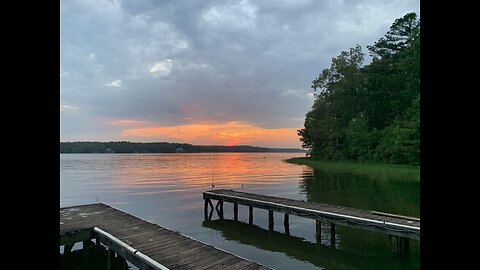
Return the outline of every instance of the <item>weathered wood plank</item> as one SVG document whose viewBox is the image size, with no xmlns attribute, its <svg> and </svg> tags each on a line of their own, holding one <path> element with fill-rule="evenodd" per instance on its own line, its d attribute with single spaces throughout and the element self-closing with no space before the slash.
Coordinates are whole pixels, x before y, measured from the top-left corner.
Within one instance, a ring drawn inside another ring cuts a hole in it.
<svg viewBox="0 0 480 270">
<path fill-rule="evenodd" d="M 242 260 L 238 262 L 237 263 L 226 266 L 225 267 L 224 269 L 227 270 L 251 270 L 256 269 L 260 267 L 261 266 L 250 261 Z"/>
<path fill-rule="evenodd" d="M 197 261 L 194 269 L 198 270 L 211 269 L 222 269 L 226 266 L 223 266 L 228 262 L 232 263 L 236 263 L 237 262 L 236 258 L 241 259 L 233 255 L 229 254 L 227 256 L 217 257 L 211 257 L 206 260 Z M 221 268 L 217 268 L 220 264 Z"/>
<path fill-rule="evenodd" d="M 228 266 L 234 265 L 243 260 L 243 259 L 240 258 L 235 256 L 232 256 L 233 258 L 226 260 L 222 262 L 216 262 L 207 268 L 207 269 L 216 270 L 223 270 L 228 268 Z"/>
<path fill-rule="evenodd" d="M 175 241 L 170 243 L 162 246 L 157 246 L 157 248 L 155 250 L 155 254 L 166 254 L 177 253 L 182 250 L 181 249 L 181 248 L 188 244 L 192 240 L 184 237 L 180 237 Z"/>
<path fill-rule="evenodd" d="M 230 258 L 231 254 L 226 253 L 227 255 L 219 257 L 217 252 L 215 248 L 211 246 L 207 246 L 200 251 L 187 258 L 185 258 L 180 261 L 176 262 L 172 267 L 175 269 L 202 269 L 210 264 L 214 261 L 221 257 L 226 257 Z"/>
<path fill-rule="evenodd" d="M 192 244 L 190 245 L 184 245 L 182 249 L 177 248 L 173 255 L 168 255 L 157 253 L 151 257 L 158 259 L 158 261 L 164 264 L 167 264 L 174 268 L 178 267 L 178 266 L 187 264 L 196 261 L 195 265 L 199 265 L 198 261 L 204 258 L 210 258 L 210 260 L 214 260 L 217 258 L 218 254 L 214 252 L 205 252 L 202 247 L 200 248 Z M 187 249 L 192 249 L 197 251 L 195 253 L 191 252 L 185 253 L 191 255 L 187 257 L 183 252 Z M 223 257 L 222 255 L 218 257 Z"/>
<path fill-rule="evenodd" d="M 165 240 L 161 241 L 156 241 L 153 245 L 146 247 L 142 247 L 142 252 L 153 254 L 155 254 L 159 253 L 166 247 L 168 248 L 169 246 L 178 242 L 179 240 L 176 238 L 166 238 Z"/>
<path fill-rule="evenodd" d="M 175 262 L 175 264 L 171 266 L 173 270 L 196 269 L 201 267 L 206 262 L 212 261 L 217 255 L 217 254 L 214 248 L 210 246 L 207 246 L 207 248 L 203 248 L 198 252 L 193 253 L 189 256 L 185 256 L 181 261 Z"/>
<path fill-rule="evenodd" d="M 177 259 L 180 260 L 179 258 L 186 258 L 191 255 L 201 251 L 204 247 L 204 246 L 199 243 L 193 242 L 192 241 L 191 247 L 190 245 L 188 249 L 184 249 L 176 253 L 174 253 L 164 257 L 164 259 L 170 259 L 178 257 Z"/>
<path fill-rule="evenodd" d="M 413 217 L 401 215 L 388 213 L 376 211 L 371 211 L 372 214 L 386 216 L 394 217 L 409 220 L 416 221 L 420 222 L 420 218 Z"/>
</svg>

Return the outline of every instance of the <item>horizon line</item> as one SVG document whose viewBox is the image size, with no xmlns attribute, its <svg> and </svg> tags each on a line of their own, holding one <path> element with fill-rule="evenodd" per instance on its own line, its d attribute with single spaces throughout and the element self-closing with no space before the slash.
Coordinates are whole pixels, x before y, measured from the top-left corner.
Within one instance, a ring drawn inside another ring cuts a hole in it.
<svg viewBox="0 0 480 270">
<path fill-rule="evenodd" d="M 60 141 L 60 143 L 93 143 L 91 142 L 98 143 L 122 142 L 131 143 L 150 144 L 159 143 L 180 144 L 186 144 L 194 146 L 201 146 L 222 147 L 236 147 L 243 146 L 260 148 L 277 149 L 298 149 L 305 150 L 304 148 L 300 147 L 267 147 L 263 146 L 243 145 L 228 145 L 230 146 L 224 145 L 207 145 L 197 144 L 178 142 L 168 142 L 164 141 L 152 142 L 144 142 L 126 141 L 120 140 L 122 141 L 90 141 L 86 140 L 88 141 Z"/>
</svg>

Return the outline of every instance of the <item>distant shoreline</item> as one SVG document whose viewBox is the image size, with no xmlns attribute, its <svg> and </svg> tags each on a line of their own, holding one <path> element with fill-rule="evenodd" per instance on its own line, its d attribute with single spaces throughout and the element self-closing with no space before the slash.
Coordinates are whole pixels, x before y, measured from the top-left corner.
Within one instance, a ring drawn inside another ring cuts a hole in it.
<svg viewBox="0 0 480 270">
<path fill-rule="evenodd" d="M 108 153 L 112 154 L 117 153 L 196 153 L 241 152 L 281 152 L 302 153 L 306 153 L 306 150 L 298 148 L 274 148 L 258 147 L 246 145 L 231 146 L 207 145 L 195 145 L 183 143 L 154 142 L 150 143 L 130 142 L 123 141 L 111 142 L 97 142 L 86 141 L 82 142 L 60 142 L 60 154 L 73 153 Z"/>
</svg>

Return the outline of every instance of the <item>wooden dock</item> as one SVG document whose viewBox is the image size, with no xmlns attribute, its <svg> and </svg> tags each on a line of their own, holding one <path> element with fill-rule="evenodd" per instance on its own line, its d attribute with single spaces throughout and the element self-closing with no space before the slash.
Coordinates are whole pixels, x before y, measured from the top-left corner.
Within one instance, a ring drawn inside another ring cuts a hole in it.
<svg viewBox="0 0 480 270">
<path fill-rule="evenodd" d="M 420 219 L 418 218 L 353 208 L 282 198 L 230 190 L 220 189 L 221 190 L 204 191 L 203 196 L 205 203 L 204 212 L 205 220 L 211 220 L 214 208 L 221 220 L 224 216 L 223 211 L 223 202 L 228 202 L 233 203 L 234 216 L 234 220 L 238 222 L 238 204 L 249 206 L 249 224 L 253 224 L 253 208 L 267 209 L 269 213 L 269 230 L 273 230 L 274 226 L 273 211 L 284 213 L 284 228 L 286 234 L 290 234 L 289 223 L 289 214 L 316 220 L 317 241 L 320 242 L 320 234 L 322 223 L 325 222 L 329 224 L 331 236 L 331 246 L 335 247 L 335 224 L 343 225 L 375 232 L 385 233 L 389 235 L 392 251 L 399 254 L 404 253 L 408 250 L 409 243 L 408 238 L 420 240 Z M 211 200 L 217 200 L 216 206 L 214 207 Z"/>
<path fill-rule="evenodd" d="M 160 269 L 164 270 L 175 269 L 271 269 L 264 266 L 214 247 L 144 220 L 109 206 L 101 203 L 93 204 L 60 208 L 60 245 L 65 245 L 64 252 L 68 253 L 76 242 L 83 242 L 84 249 L 94 244 L 90 239 L 96 239 L 96 244 L 104 244 L 114 256 L 114 252 L 141 269 Z"/>
<path fill-rule="evenodd" d="M 410 260 L 396 260 L 395 257 L 385 257 L 357 252 L 350 250 L 332 248 L 327 245 L 311 242 L 301 237 L 286 234 L 282 232 L 274 231 L 270 231 L 257 225 L 249 225 L 248 222 L 236 221 L 229 219 L 204 220 L 202 226 L 215 230 L 225 239 L 272 252 L 282 253 L 291 258 L 295 258 L 296 260 L 310 263 L 322 269 L 414 269 L 419 268 L 408 264 L 415 262 Z M 324 234 L 322 238 L 322 242 L 329 243 L 328 234 Z"/>
</svg>

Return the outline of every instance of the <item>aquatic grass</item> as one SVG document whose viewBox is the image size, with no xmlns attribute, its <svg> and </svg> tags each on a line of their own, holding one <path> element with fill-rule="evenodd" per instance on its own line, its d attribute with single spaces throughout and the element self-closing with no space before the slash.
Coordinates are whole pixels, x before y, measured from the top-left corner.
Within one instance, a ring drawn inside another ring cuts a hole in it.
<svg viewBox="0 0 480 270">
<path fill-rule="evenodd" d="M 388 180 L 415 181 L 420 181 L 420 166 L 410 165 L 385 164 L 381 163 L 363 162 L 344 160 L 337 161 L 325 160 L 318 160 L 305 157 L 296 157 L 285 160 L 286 162 L 294 164 L 306 165 L 319 170 L 331 173 L 350 173 L 372 177 L 377 179 Z"/>
</svg>

